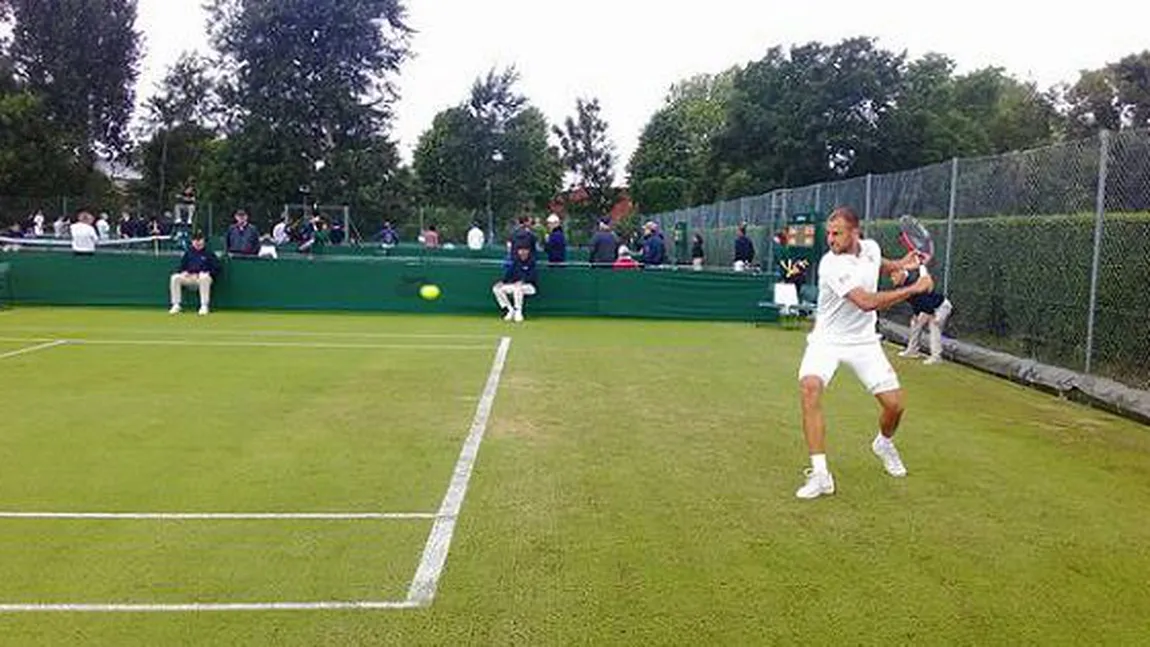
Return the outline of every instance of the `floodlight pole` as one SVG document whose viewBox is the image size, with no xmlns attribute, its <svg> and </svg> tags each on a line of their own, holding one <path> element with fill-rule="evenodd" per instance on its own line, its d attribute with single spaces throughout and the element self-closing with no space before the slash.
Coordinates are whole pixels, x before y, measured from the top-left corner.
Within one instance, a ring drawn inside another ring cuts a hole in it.
<svg viewBox="0 0 1150 647">
<path fill-rule="evenodd" d="M 1092 370 L 1092 360 L 1095 331 L 1095 315 L 1097 307 L 1101 247 L 1106 206 L 1106 190 L 1110 144 L 1110 131 L 1104 129 L 1100 133 L 1100 158 L 1099 162 L 1096 201 L 1096 207 L 1093 238 L 1093 250 L 1085 350 L 1084 372 L 1089 375 Z"/>
<path fill-rule="evenodd" d="M 491 180 L 489 176 L 486 180 L 486 208 L 488 224 L 488 231 L 487 238 L 489 243 L 493 243 L 495 236 L 494 231 L 491 190 Z"/>
</svg>

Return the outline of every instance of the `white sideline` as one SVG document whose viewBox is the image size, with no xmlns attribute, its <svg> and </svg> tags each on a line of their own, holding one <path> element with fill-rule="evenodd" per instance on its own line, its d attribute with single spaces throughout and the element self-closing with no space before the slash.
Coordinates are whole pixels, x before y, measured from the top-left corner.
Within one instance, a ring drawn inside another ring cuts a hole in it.
<svg viewBox="0 0 1150 647">
<path fill-rule="evenodd" d="M 448 490 L 442 502 L 408 593 L 407 601 L 426 607 L 433 601 L 439 580 L 445 564 L 457 519 L 463 502 L 481 442 L 483 438 L 511 341 L 510 337 L 502 337 L 467 438 L 458 458 Z"/>
<path fill-rule="evenodd" d="M 221 603 L 121 604 L 0 604 L 0 613 L 41 612 L 203 612 L 228 611 L 287 611 L 310 610 L 357 610 L 412 609 L 420 605 L 407 601 L 331 601 L 327 602 L 233 603 Z"/>
<path fill-rule="evenodd" d="M 178 334 L 192 336 L 228 335 L 246 337 L 308 337 L 363 338 L 422 339 L 472 339 L 489 341 L 497 338 L 497 335 L 487 334 L 459 333 L 406 333 L 338 331 L 315 331 L 282 329 L 207 328 L 170 329 L 160 328 L 59 327 L 31 326 L 4 326 L 3 331 L 61 334 L 62 333 L 117 333 L 131 335 L 167 335 Z"/>
<path fill-rule="evenodd" d="M 372 344 L 309 342 L 282 342 L 193 340 L 185 339 L 174 340 L 166 339 L 147 340 L 133 339 L 92 339 L 70 338 L 57 340 L 34 348 L 26 349 L 19 352 L 26 352 L 61 344 L 77 345 L 134 346 L 165 346 L 265 348 L 340 349 L 383 350 L 490 350 L 488 345 L 444 344 Z M 1 342 L 43 342 L 43 339 L 33 339 L 0 337 Z M 0 355 L 1 360 L 7 355 Z"/>
<path fill-rule="evenodd" d="M 65 344 L 68 340 L 62 340 L 58 339 L 41 343 L 37 345 L 16 350 L 0 354 L 0 359 L 4 359 L 42 350 Z M 43 340 L 2 340 L 5 341 L 29 341 L 34 342 Z"/>
<path fill-rule="evenodd" d="M 0 511 L 0 519 L 26 519 L 53 520 L 76 519 L 113 520 L 383 520 L 434 519 L 438 516 L 434 513 L 327 513 L 323 512 L 305 513 L 209 513 L 162 512 L 68 512 Z"/>
</svg>

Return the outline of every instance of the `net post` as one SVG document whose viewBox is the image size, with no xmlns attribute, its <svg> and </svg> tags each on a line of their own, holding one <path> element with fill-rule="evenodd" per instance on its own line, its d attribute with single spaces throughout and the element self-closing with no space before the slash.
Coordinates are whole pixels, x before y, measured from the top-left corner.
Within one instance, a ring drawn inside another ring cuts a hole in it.
<svg viewBox="0 0 1150 647">
<path fill-rule="evenodd" d="M 949 282 L 951 267 L 951 258 L 953 245 L 957 198 L 957 186 L 959 167 L 959 159 L 955 156 L 951 161 L 951 172 L 947 227 L 947 236 L 943 276 L 943 294 L 949 297 Z"/>
<path fill-rule="evenodd" d="M 1101 242 L 1104 222 L 1106 189 L 1110 143 L 1110 131 L 1103 129 L 1100 133 L 1100 154 L 1098 172 L 1095 218 L 1093 236 L 1093 254 L 1091 272 L 1090 292 L 1087 319 L 1087 326 L 1084 369 L 1085 374 L 1091 374 L 1095 323 L 1095 314 L 1097 305 L 1098 279 L 1100 263 Z"/>
</svg>

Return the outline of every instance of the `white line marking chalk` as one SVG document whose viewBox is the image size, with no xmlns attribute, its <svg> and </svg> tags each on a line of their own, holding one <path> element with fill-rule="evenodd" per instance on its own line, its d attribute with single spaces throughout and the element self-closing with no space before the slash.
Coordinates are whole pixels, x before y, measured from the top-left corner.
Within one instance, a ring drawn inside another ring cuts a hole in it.
<svg viewBox="0 0 1150 647">
<path fill-rule="evenodd" d="M 53 340 L 33 346 L 8 352 L 0 355 L 0 359 L 4 359 L 42 350 L 65 344 L 67 340 Z M 40 340 L 6 340 L 9 341 L 42 341 Z"/>
<path fill-rule="evenodd" d="M 19 519 L 357 519 L 435 519 L 406 599 L 401 601 L 340 601 L 148 604 L 142 603 L 56 603 L 0 604 L 0 613 L 47 612 L 68 612 L 72 613 L 268 611 L 417 609 L 429 606 L 435 597 L 439 579 L 444 569 L 454 531 L 491 411 L 511 343 L 511 337 L 502 336 L 466 439 L 455 466 L 449 486 L 437 513 L 119 513 L 97 512 L 0 512 L 0 518 Z M 65 343 L 91 343 L 153 345 L 173 345 L 173 342 L 69 340 L 55 340 L 21 351 L 28 352 Z M 457 349 L 489 348 L 468 346 L 348 345 L 313 344 L 304 347 L 402 348 Z M 192 345 L 242 345 L 301 346 L 297 344 L 206 343 L 190 341 L 174 343 Z"/>
<path fill-rule="evenodd" d="M 94 339 L 71 338 L 58 340 L 19 352 L 27 352 L 62 344 L 79 346 L 90 345 L 121 346 L 235 347 L 272 348 L 331 349 L 392 350 L 489 350 L 490 346 L 471 344 L 393 344 L 305 342 L 245 341 L 193 340 L 189 339 L 162 340 L 122 339 Z M 39 342 L 45 340 L 1 337 L 0 342 Z M 6 355 L 0 355 L 1 360 Z"/>
<path fill-rule="evenodd" d="M 370 610 L 393 609 L 414 609 L 420 605 L 407 601 L 320 601 L 318 602 L 221 603 L 143 604 L 124 603 L 120 604 L 0 604 L 0 613 L 57 612 L 89 613 L 94 612 L 208 612 L 231 611 L 288 611 L 311 610 Z"/>
<path fill-rule="evenodd" d="M 436 513 L 373 513 L 367 512 L 357 513 L 323 512 L 301 513 L 226 513 L 142 512 L 70 512 L 0 511 L 0 519 L 62 520 L 75 519 L 102 520 L 410 520 L 429 520 L 438 518 Z"/>
<path fill-rule="evenodd" d="M 428 606 L 434 598 L 439 580 L 445 565 L 457 519 L 460 511 L 490 414 L 512 338 L 502 337 L 467 437 L 456 464 L 448 490 L 440 506 L 439 515 L 434 523 L 406 600 L 421 606 Z"/>
<path fill-rule="evenodd" d="M 205 328 L 201 329 L 131 328 L 83 327 L 5 326 L 0 332 L 19 332 L 50 333 L 56 336 L 67 336 L 71 334 L 89 334 L 110 333 L 151 336 L 180 334 L 190 337 L 198 336 L 281 337 L 383 338 L 398 339 L 468 339 L 492 341 L 499 336 L 488 334 L 456 333 L 403 333 L 368 331 L 363 332 L 347 331 L 320 331 L 277 329 Z"/>
</svg>

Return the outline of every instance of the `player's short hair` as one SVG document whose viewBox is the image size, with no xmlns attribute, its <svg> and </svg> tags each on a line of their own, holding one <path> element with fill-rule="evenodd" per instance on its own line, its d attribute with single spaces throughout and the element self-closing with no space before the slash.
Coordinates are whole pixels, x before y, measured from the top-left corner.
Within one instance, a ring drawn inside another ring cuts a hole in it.
<svg viewBox="0 0 1150 647">
<path fill-rule="evenodd" d="M 832 220 L 838 219 L 842 220 L 851 227 L 857 229 L 860 225 L 860 221 L 856 212 L 851 208 L 847 206 L 841 206 L 834 209 L 828 219 L 828 223 Z"/>
</svg>

